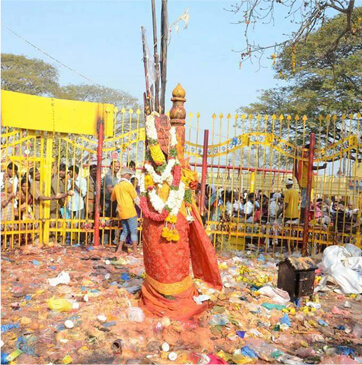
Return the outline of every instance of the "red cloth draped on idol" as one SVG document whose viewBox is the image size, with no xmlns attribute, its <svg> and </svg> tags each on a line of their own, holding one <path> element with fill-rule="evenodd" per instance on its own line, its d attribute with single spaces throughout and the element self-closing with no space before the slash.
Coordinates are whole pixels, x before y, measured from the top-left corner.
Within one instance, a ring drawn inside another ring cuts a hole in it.
<svg viewBox="0 0 362 365">
<path fill-rule="evenodd" d="M 142 233 L 144 258 L 146 275 L 141 292 L 140 305 L 148 316 L 161 317 L 165 316 L 177 320 L 186 320 L 203 312 L 208 306 L 207 301 L 199 305 L 193 300 L 193 296 L 199 296 L 190 272 L 190 261 L 192 265 L 193 277 L 204 281 L 208 287 L 219 290 L 222 286 L 215 250 L 203 227 L 201 220 L 194 198 L 194 191 L 197 186 L 197 174 L 191 170 L 188 161 L 184 159 L 185 127 L 185 117 L 186 113 L 183 105 L 186 100 L 184 90 L 179 83 L 172 93 L 173 106 L 170 112 L 171 122 L 167 116 L 153 113 L 146 118 L 146 136 L 148 144 L 144 169 L 140 182 L 141 192 L 141 207 L 143 214 L 143 229 Z"/>
</svg>

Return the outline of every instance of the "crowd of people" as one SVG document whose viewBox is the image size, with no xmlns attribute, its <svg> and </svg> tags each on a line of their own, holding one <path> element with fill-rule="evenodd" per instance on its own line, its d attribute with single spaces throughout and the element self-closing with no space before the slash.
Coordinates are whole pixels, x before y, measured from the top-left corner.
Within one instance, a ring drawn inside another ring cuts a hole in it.
<svg viewBox="0 0 362 365">
<path fill-rule="evenodd" d="M 9 163 L 5 171 L 1 173 L 1 210 L 2 232 L 5 228 L 5 221 L 7 231 L 15 230 L 18 226 L 19 221 L 35 221 L 31 224 L 26 222 L 27 230 L 37 229 L 40 220 L 44 218 L 42 201 L 50 201 L 50 227 L 55 227 L 57 219 L 78 220 L 94 220 L 96 203 L 98 204 L 101 216 L 119 219 L 124 226 L 124 220 L 136 217 L 136 228 L 132 225 L 132 230 L 123 227 L 121 236 L 119 230 L 107 230 L 102 237 L 106 243 L 111 239 L 118 244 L 119 240 L 126 241 L 125 232 L 129 232 L 135 249 L 137 230 L 137 218 L 140 214 L 139 208 L 135 207 L 133 199 L 137 197 L 138 181 L 135 175 L 135 163 L 131 160 L 126 169 L 121 169 L 119 161 L 112 161 L 108 170 L 102 181 L 100 198 L 96 200 L 96 181 L 97 167 L 94 163 L 89 166 L 89 173 L 86 178 L 81 176 L 79 167 L 75 165 L 67 167 L 62 163 L 55 169 L 51 178 L 51 185 L 50 194 L 46 195 L 44 191 L 44 182 L 40 178 L 40 171 L 36 168 L 31 168 L 26 172 L 20 174 L 18 165 L 14 163 Z M 124 183 L 126 180 L 132 188 L 132 202 L 127 201 L 128 196 L 124 191 L 130 191 Z M 66 243 L 70 245 L 72 236 L 69 231 L 66 235 Z M 85 234 L 79 236 L 81 243 L 84 243 Z M 89 239 L 93 239 L 93 235 L 88 235 Z M 21 229 L 25 229 L 23 223 Z M 10 235 L 9 240 L 14 238 Z M 132 217 L 127 216 L 131 213 Z"/>
<path fill-rule="evenodd" d="M 256 193 L 245 190 L 241 192 L 234 190 L 227 190 L 210 185 L 206 185 L 205 200 L 205 210 L 204 221 L 220 222 L 221 221 L 254 224 L 303 225 L 305 217 L 305 212 L 302 208 L 303 196 L 295 187 L 292 179 L 287 179 L 285 183 L 285 189 L 281 192 L 273 192 L 263 193 L 260 189 Z M 348 233 L 355 233 L 362 228 L 361 216 L 358 208 L 354 208 L 353 203 L 344 201 L 335 197 L 315 198 L 311 203 L 308 215 L 308 220 L 311 225 L 319 226 L 326 231 L 331 226 L 336 227 L 337 231 L 342 231 Z"/>
<path fill-rule="evenodd" d="M 94 163 L 89 166 L 88 177 L 82 177 L 78 166 L 74 165 L 68 167 L 64 164 L 60 164 L 52 175 L 50 194 L 46 195 L 44 191 L 44 182 L 40 180 L 40 174 L 37 168 L 31 168 L 20 176 L 17 164 L 9 163 L 5 172 L 1 173 L 1 218 L 3 222 L 36 220 L 32 227 L 36 228 L 39 220 L 44 218 L 42 201 L 50 201 L 50 226 L 55 227 L 57 219 L 94 221 L 96 203 L 99 204 L 100 217 L 107 217 L 116 225 L 115 229 L 104 229 L 101 238 L 102 242 L 117 244 L 119 251 L 124 249 L 125 242 L 131 243 L 135 252 L 139 240 L 137 228 L 141 211 L 137 204 L 139 192 L 138 180 L 135 174 L 135 164 L 132 160 L 126 167 L 122 168 L 119 161 L 113 160 L 102 180 L 100 198 L 96 200 L 96 181 L 97 167 Z M 205 193 L 204 221 L 246 223 L 247 225 L 272 226 L 273 234 L 277 235 L 281 226 L 293 226 L 303 224 L 305 216 L 305 188 L 296 189 L 293 179 L 286 179 L 284 191 L 274 191 L 266 193 L 259 190 L 255 192 L 229 190 L 207 185 Z M 362 229 L 361 213 L 350 203 L 332 196 L 313 199 L 308 214 L 310 224 L 326 230 L 334 226 L 337 232 L 356 233 Z M 82 232 L 78 237 L 81 243 L 93 243 L 93 234 L 85 236 Z M 66 244 L 71 244 L 72 236 L 69 231 L 66 235 Z M 200 185 L 195 194 L 200 194 Z M 8 225 L 8 230 L 15 226 Z M 118 229 L 122 226 L 122 232 Z"/>
</svg>

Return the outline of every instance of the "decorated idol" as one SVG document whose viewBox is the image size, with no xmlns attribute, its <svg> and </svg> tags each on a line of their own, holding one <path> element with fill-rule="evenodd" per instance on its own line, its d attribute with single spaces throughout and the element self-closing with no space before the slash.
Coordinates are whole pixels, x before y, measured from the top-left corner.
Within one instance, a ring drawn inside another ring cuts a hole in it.
<svg viewBox="0 0 362 365">
<path fill-rule="evenodd" d="M 166 316 L 173 319 L 187 319 L 204 311 L 207 307 L 207 303 L 200 305 L 196 304 L 193 297 L 198 295 L 193 279 L 200 279 L 211 288 L 220 290 L 222 286 L 221 278 L 219 273 L 215 251 L 203 227 L 201 220 L 194 198 L 194 191 L 198 185 L 197 174 L 190 169 L 188 162 L 184 159 L 185 113 L 183 106 L 185 99 L 185 92 L 179 84 L 173 92 L 173 106 L 170 112 L 171 122 L 167 116 L 153 113 L 146 117 L 146 130 L 147 146 L 146 159 L 140 183 L 141 193 L 141 207 L 144 219 L 142 235 L 146 275 L 141 294 L 140 305 L 147 315 L 161 317 Z M 192 265 L 192 274 L 190 268 L 190 260 Z"/>
</svg>

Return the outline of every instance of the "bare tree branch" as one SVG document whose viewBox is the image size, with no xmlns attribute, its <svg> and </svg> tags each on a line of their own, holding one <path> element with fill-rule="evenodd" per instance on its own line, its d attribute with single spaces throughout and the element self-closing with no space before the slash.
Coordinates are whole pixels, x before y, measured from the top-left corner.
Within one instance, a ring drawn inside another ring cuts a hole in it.
<svg viewBox="0 0 362 365">
<path fill-rule="evenodd" d="M 338 34 L 328 50 L 326 54 L 333 54 L 337 49 L 342 38 L 348 36 L 358 36 L 357 32 L 353 29 L 352 15 L 355 8 L 355 0 L 334 0 L 324 1 L 316 0 L 312 1 L 302 0 L 240 0 L 240 3 L 234 4 L 230 8 L 225 10 L 236 14 L 241 14 L 243 18 L 235 23 L 245 25 L 244 33 L 245 47 L 239 51 L 234 50 L 234 52 L 240 53 L 242 60 L 251 60 L 253 56 L 260 62 L 261 58 L 265 55 L 265 51 L 285 46 L 298 44 L 307 40 L 310 34 L 328 19 L 330 15 L 330 9 L 345 16 L 346 20 L 346 27 Z M 254 43 L 251 37 L 253 31 L 258 24 L 267 24 L 274 21 L 274 12 L 277 6 L 287 8 L 288 12 L 284 19 L 292 18 L 291 22 L 297 26 L 296 31 L 289 35 L 285 35 L 286 39 L 272 44 L 262 44 Z"/>
</svg>

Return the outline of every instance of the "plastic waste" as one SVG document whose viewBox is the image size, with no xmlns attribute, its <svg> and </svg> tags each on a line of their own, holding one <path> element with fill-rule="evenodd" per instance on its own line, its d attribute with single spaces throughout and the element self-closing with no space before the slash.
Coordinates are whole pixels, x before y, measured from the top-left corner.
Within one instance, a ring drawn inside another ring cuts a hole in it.
<svg viewBox="0 0 362 365">
<path fill-rule="evenodd" d="M 113 342 L 112 347 L 113 352 L 120 354 L 122 354 L 123 347 L 122 340 L 120 339 L 118 339 Z"/>
<path fill-rule="evenodd" d="M 202 305 L 203 302 L 209 300 L 210 300 L 210 296 L 206 295 L 201 295 L 197 296 L 194 296 L 193 299 L 198 305 Z"/>
<path fill-rule="evenodd" d="M 138 307 L 129 307 L 127 310 L 127 315 L 129 320 L 133 322 L 143 322 L 145 317 L 144 313 L 142 309 Z"/>
<path fill-rule="evenodd" d="M 240 338 L 244 338 L 246 333 L 246 331 L 242 331 L 238 330 L 240 331 L 236 331 L 236 333 Z"/>
<path fill-rule="evenodd" d="M 67 312 L 73 310 L 73 303 L 72 303 L 65 299 L 61 298 L 57 299 L 53 297 L 47 301 L 48 308 L 59 312 Z"/>
<path fill-rule="evenodd" d="M 279 358 L 284 353 L 277 348 L 273 345 L 266 342 L 261 339 L 257 338 L 251 338 L 247 340 L 246 345 L 254 351 L 260 359 L 266 361 L 271 362 L 276 358 L 271 356 L 272 353 L 276 353 L 277 350 L 279 354 Z"/>
<path fill-rule="evenodd" d="M 130 273 L 122 273 L 121 275 L 121 279 L 125 281 L 129 281 L 131 278 L 129 274 Z"/>
<path fill-rule="evenodd" d="M 98 321 L 102 322 L 106 322 L 107 321 L 107 317 L 103 315 L 98 315 L 97 318 Z"/>
<path fill-rule="evenodd" d="M 316 309 L 320 309 L 321 308 L 321 304 L 319 303 L 312 302 L 308 302 L 307 301 L 306 306 L 311 307 Z"/>
<path fill-rule="evenodd" d="M 253 363 L 253 359 L 249 357 L 241 355 L 242 354 L 234 354 L 232 358 L 232 361 L 236 364 L 240 365 L 244 364 L 248 364 Z"/>
<path fill-rule="evenodd" d="M 208 354 L 207 357 L 211 360 L 207 363 L 210 364 L 228 364 L 228 362 L 227 362 L 218 356 L 212 354 Z"/>
<path fill-rule="evenodd" d="M 23 353 L 23 351 L 19 349 L 17 349 L 15 350 L 6 357 L 6 361 L 8 362 L 12 362 L 13 361 Z"/>
<path fill-rule="evenodd" d="M 315 291 L 322 290 L 326 286 L 329 274 L 339 286 L 345 294 L 353 293 L 357 294 L 362 292 L 362 277 L 359 273 L 359 269 L 362 265 L 362 258 L 358 247 L 352 245 L 347 247 L 334 245 L 326 248 L 323 253 L 323 258 L 321 268 L 326 275 L 315 289 Z"/>
<path fill-rule="evenodd" d="M 225 326 L 225 325 L 230 323 L 230 322 L 227 316 L 222 314 L 217 314 L 212 316 L 210 321 L 209 322 L 210 325 L 213 326 Z"/>
<path fill-rule="evenodd" d="M 355 355 L 355 351 L 354 349 L 347 346 L 337 346 L 337 353 L 343 355 L 350 356 L 354 357 Z"/>
<path fill-rule="evenodd" d="M 32 261 L 33 265 L 38 266 L 42 265 L 41 264 L 39 261 L 35 260 Z"/>
<path fill-rule="evenodd" d="M 116 325 L 116 321 L 109 321 L 111 322 L 107 322 L 103 323 L 103 327 L 107 327 L 106 328 L 112 327 Z"/>
<path fill-rule="evenodd" d="M 246 357 L 253 358 L 253 359 L 258 358 L 258 356 L 255 351 L 250 348 L 251 347 L 245 346 L 241 348 L 241 354 Z"/>
<path fill-rule="evenodd" d="M 18 328 L 19 328 L 19 324 L 17 323 L 13 324 L 11 323 L 9 324 L 1 325 L 1 333 L 4 333 L 13 329 Z"/>
<path fill-rule="evenodd" d="M 64 271 L 63 271 L 55 278 L 48 279 L 49 284 L 54 287 L 61 284 L 65 284 L 66 285 L 70 283 L 70 277 L 68 273 Z"/>
<path fill-rule="evenodd" d="M 66 320 L 64 324 L 66 328 L 70 329 L 74 327 L 74 325 L 73 321 L 69 320 Z"/>
<path fill-rule="evenodd" d="M 170 348 L 169 344 L 166 342 L 164 342 L 161 347 L 162 349 L 162 351 L 167 352 L 169 352 Z"/>
<path fill-rule="evenodd" d="M 7 357 L 10 355 L 7 353 L 1 352 L 1 364 L 8 364 L 9 362 L 7 361 Z"/>
<path fill-rule="evenodd" d="M 259 293 L 263 295 L 267 296 L 272 299 L 275 303 L 281 304 L 285 304 L 289 302 L 290 298 L 289 293 L 283 290 L 278 288 L 274 288 L 268 285 L 264 286 L 258 290 Z"/>
<path fill-rule="evenodd" d="M 269 303 L 263 303 L 262 306 L 267 309 L 270 310 L 274 309 L 281 310 L 286 308 L 286 306 L 285 305 Z"/>
<path fill-rule="evenodd" d="M 352 364 L 360 364 L 358 361 L 354 360 L 347 356 L 343 355 L 337 355 L 339 356 L 326 357 L 319 363 L 322 364 L 329 364 L 338 365 L 347 364 L 345 365 Z"/>
<path fill-rule="evenodd" d="M 176 352 L 170 352 L 168 356 L 168 358 L 170 361 L 174 361 L 176 360 L 178 356 Z"/>
<path fill-rule="evenodd" d="M 291 324 L 288 314 L 284 314 L 282 318 L 280 318 L 280 323 L 282 324 L 286 324 L 289 328 L 291 325 Z"/>
<path fill-rule="evenodd" d="M 321 319 L 318 319 L 318 323 L 319 325 L 324 327 L 328 327 L 330 325 L 328 323 Z"/>
<path fill-rule="evenodd" d="M 64 364 L 68 364 L 72 363 L 73 360 L 71 356 L 69 355 L 67 355 L 62 359 L 63 363 Z"/>
</svg>

